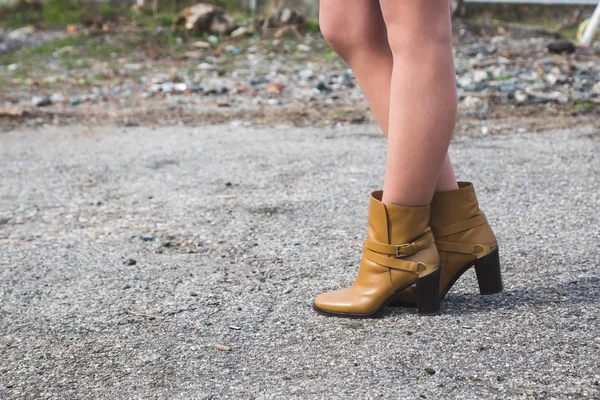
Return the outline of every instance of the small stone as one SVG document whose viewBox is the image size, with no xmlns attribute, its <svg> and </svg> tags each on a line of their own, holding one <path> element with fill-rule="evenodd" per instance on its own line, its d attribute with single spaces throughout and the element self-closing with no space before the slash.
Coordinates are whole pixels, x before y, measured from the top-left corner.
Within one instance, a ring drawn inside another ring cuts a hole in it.
<svg viewBox="0 0 600 400">
<path fill-rule="evenodd" d="M 212 70 L 214 67 L 210 64 L 206 63 L 202 63 L 198 65 L 197 68 L 201 70 Z"/>
<path fill-rule="evenodd" d="M 298 74 L 301 79 L 306 81 L 312 78 L 314 74 L 313 70 L 311 68 L 308 68 L 300 70 Z"/>
<path fill-rule="evenodd" d="M 240 27 L 231 32 L 230 36 L 233 38 L 241 37 L 250 35 L 251 34 L 251 30 L 249 28 L 245 27 Z"/>
<path fill-rule="evenodd" d="M 215 346 L 216 350 L 228 352 L 231 351 L 231 348 L 227 346 L 223 345 L 217 345 Z"/>
<path fill-rule="evenodd" d="M 321 92 L 331 92 L 331 90 L 323 81 L 319 81 L 315 86 L 315 88 Z"/>
<path fill-rule="evenodd" d="M 140 238 L 143 241 L 154 241 L 155 239 L 156 238 L 152 235 L 144 234 L 145 235 L 141 235 Z"/>
<path fill-rule="evenodd" d="M 476 83 L 480 83 L 488 79 L 488 75 L 486 71 L 480 70 L 475 70 L 473 73 L 473 81 Z"/>
<path fill-rule="evenodd" d="M 230 329 L 235 330 L 241 330 L 241 327 L 237 326 L 229 326 Z"/>
<path fill-rule="evenodd" d="M 193 43 L 192 42 L 192 46 L 196 48 L 206 49 L 211 48 L 211 44 L 205 41 L 197 41 Z"/>
<path fill-rule="evenodd" d="M 436 372 L 435 370 L 429 367 L 425 367 L 427 368 L 424 368 L 424 370 L 427 374 L 431 376 L 435 374 Z"/>
<path fill-rule="evenodd" d="M 562 53 L 566 53 L 568 54 L 573 53 L 576 51 L 576 47 L 574 43 L 570 41 L 566 40 L 561 40 L 559 41 L 555 41 L 548 44 L 548 50 L 552 53 L 558 54 Z"/>
<path fill-rule="evenodd" d="M 8 64 L 7 71 L 12 72 L 18 69 L 18 64 L 10 64 L 9 66 Z"/>
<path fill-rule="evenodd" d="M 161 85 L 161 91 L 164 93 L 169 93 L 173 91 L 174 89 L 174 84 L 171 82 L 166 82 Z"/>
<path fill-rule="evenodd" d="M 254 78 L 256 79 L 252 79 L 248 82 L 252 85 L 260 85 L 269 83 L 269 79 L 263 76 L 264 77 Z"/>
<path fill-rule="evenodd" d="M 297 50 L 304 52 L 309 52 L 311 51 L 311 47 L 305 44 L 301 43 L 297 45 Z"/>
<path fill-rule="evenodd" d="M 268 105 L 272 105 L 272 106 L 276 105 L 280 105 L 281 103 L 282 102 L 278 99 L 269 99 L 267 102 Z"/>
<path fill-rule="evenodd" d="M 351 121 L 352 124 L 360 124 L 364 122 L 365 121 L 365 117 L 362 115 L 358 115 L 354 117 L 353 117 Z"/>
<path fill-rule="evenodd" d="M 54 103 L 61 103 L 65 102 L 65 97 L 62 93 L 58 92 L 57 93 L 53 93 L 50 97 L 51 102 Z"/>
<path fill-rule="evenodd" d="M 265 88 L 265 92 L 273 94 L 278 94 L 285 88 L 285 84 L 279 82 L 277 83 L 268 83 Z"/>
<path fill-rule="evenodd" d="M 481 129 L 482 136 L 483 135 L 487 135 L 489 132 L 489 128 L 487 126 L 483 126 Z"/>
<path fill-rule="evenodd" d="M 188 87 L 187 84 L 183 83 L 176 83 L 173 85 L 173 89 L 178 92 L 182 92 L 186 91 Z"/>
<path fill-rule="evenodd" d="M 209 35 L 211 36 L 208 36 L 207 40 L 210 44 L 215 45 L 219 42 L 219 41 L 218 37 L 214 35 Z"/>
<path fill-rule="evenodd" d="M 554 286 L 550 288 L 552 291 L 560 296 L 566 296 L 566 294 L 562 289 L 557 286 Z"/>
<path fill-rule="evenodd" d="M 195 292 L 190 292 L 190 296 L 192 297 L 196 297 L 199 295 Z"/>
<path fill-rule="evenodd" d="M 130 258 L 124 261 L 124 265 L 131 266 L 136 265 L 137 263 L 136 259 Z"/>
<path fill-rule="evenodd" d="M 460 77 L 457 81 L 458 86 L 462 87 L 463 88 L 469 87 L 473 82 L 473 81 L 472 77 L 471 77 L 467 75 Z"/>
<path fill-rule="evenodd" d="M 97 87 L 93 87 L 95 88 L 92 88 L 92 95 L 94 100 L 106 100 L 106 97 L 102 89 Z"/>
<path fill-rule="evenodd" d="M 81 101 L 80 97 L 76 95 L 72 95 L 69 100 L 69 105 L 74 106 L 78 105 L 82 102 Z"/>
<path fill-rule="evenodd" d="M 32 105 L 38 107 L 42 107 L 47 106 L 52 104 L 52 103 L 51 99 L 47 96 L 34 96 L 32 99 Z"/>
<path fill-rule="evenodd" d="M 521 103 L 525 102 L 528 98 L 528 95 L 525 93 L 521 91 L 517 91 L 514 93 L 514 97 L 517 102 Z"/>
<path fill-rule="evenodd" d="M 545 79 L 551 86 L 555 85 L 558 80 L 558 77 L 554 74 L 550 73 L 545 76 Z"/>
<path fill-rule="evenodd" d="M 353 87 L 355 86 L 354 81 L 354 76 L 350 69 L 349 71 L 345 72 L 342 78 L 342 85 L 349 87 Z"/>
<path fill-rule="evenodd" d="M 190 59 L 201 59 L 204 55 L 205 54 L 201 51 L 188 51 L 184 53 L 184 57 Z"/>
<path fill-rule="evenodd" d="M 477 97 L 471 96 L 466 96 L 462 101 L 462 103 L 465 107 L 470 108 L 474 108 L 478 106 L 481 102 L 481 99 Z"/>
<path fill-rule="evenodd" d="M 198 347 L 193 345 L 194 346 L 190 346 L 190 350 L 193 351 L 199 350 L 198 349 Z"/>
</svg>

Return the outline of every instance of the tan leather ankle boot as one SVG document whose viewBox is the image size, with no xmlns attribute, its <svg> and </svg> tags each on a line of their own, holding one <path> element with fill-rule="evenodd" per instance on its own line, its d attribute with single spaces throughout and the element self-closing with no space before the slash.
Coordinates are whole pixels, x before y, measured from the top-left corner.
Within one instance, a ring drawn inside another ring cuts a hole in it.
<svg viewBox="0 0 600 400">
<path fill-rule="evenodd" d="M 439 278 L 440 274 L 438 254 L 429 224 L 430 206 L 416 207 L 408 207 L 393 205 L 386 205 L 381 202 L 382 190 L 371 193 L 367 235 L 357 278 L 351 287 L 321 294 L 315 299 L 313 307 L 316 311 L 328 315 L 352 317 L 370 317 L 376 315 L 397 294 L 411 285 L 415 285 L 415 296 L 419 314 L 426 315 L 437 314 L 439 310 Z"/>
<path fill-rule="evenodd" d="M 481 294 L 492 294 L 501 292 L 503 288 L 500 269 L 498 248 L 496 238 L 484 214 L 479 208 L 473 185 L 468 182 L 458 182 L 459 186 L 458 190 L 435 193 L 431 205 L 430 225 L 434 234 L 437 248 L 439 253 L 441 273 L 440 284 L 440 298 L 443 299 L 452 286 L 463 273 L 471 267 L 475 266 L 478 281 Z M 397 306 L 408 306 L 417 304 L 416 288 L 412 287 L 395 297 L 390 305 Z"/>
</svg>

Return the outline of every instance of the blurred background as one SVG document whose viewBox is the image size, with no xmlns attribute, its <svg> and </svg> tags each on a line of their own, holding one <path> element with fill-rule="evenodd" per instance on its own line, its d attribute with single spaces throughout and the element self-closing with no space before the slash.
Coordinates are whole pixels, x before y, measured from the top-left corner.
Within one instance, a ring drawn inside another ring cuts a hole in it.
<svg viewBox="0 0 600 400">
<path fill-rule="evenodd" d="M 305 126 L 331 126 L 374 122 L 349 67 L 333 53 L 318 31 L 318 0 L 223 0 L 198 3 L 188 0 L 0 0 L 0 130 L 6 131 L 22 126 L 41 126 L 49 124 L 186 125 L 225 123 L 235 126 L 274 125 Z M 457 129 L 484 135 L 525 129 L 529 131 L 578 124 L 593 124 L 600 112 L 600 45 L 597 32 L 590 44 L 582 47 L 584 33 L 596 6 L 597 0 L 552 0 L 537 4 L 518 4 L 514 0 L 473 2 L 452 0 L 457 83 L 460 100 L 460 121 Z"/>
</svg>

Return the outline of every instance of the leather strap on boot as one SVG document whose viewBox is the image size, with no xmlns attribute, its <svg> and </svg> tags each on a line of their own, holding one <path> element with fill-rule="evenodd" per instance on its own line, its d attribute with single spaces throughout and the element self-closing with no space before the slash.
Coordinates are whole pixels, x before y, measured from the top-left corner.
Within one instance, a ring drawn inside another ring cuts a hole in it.
<svg viewBox="0 0 600 400">
<path fill-rule="evenodd" d="M 390 268 L 413 272 L 419 271 L 419 263 L 401 259 L 407 257 L 429 247 L 435 241 L 432 233 L 430 230 L 419 238 L 410 243 L 396 245 L 392 245 L 378 242 L 367 238 L 364 245 L 364 254 L 366 258 L 376 263 Z"/>
<path fill-rule="evenodd" d="M 435 241 L 438 251 L 463 254 L 476 255 L 478 258 L 491 252 L 491 251 L 498 246 L 496 244 L 490 245 L 471 244 L 455 242 L 451 242 L 440 240 Z M 480 214 L 472 218 L 452 225 L 440 227 L 432 227 L 432 230 L 436 238 L 443 237 L 458 233 L 463 232 L 481 225 L 488 223 L 485 214 Z"/>
<path fill-rule="evenodd" d="M 451 225 L 440 227 L 433 227 L 431 228 L 436 238 L 444 237 L 450 235 L 468 230 L 481 225 L 485 224 L 487 221 L 486 215 L 482 213 L 472 218 Z"/>
</svg>

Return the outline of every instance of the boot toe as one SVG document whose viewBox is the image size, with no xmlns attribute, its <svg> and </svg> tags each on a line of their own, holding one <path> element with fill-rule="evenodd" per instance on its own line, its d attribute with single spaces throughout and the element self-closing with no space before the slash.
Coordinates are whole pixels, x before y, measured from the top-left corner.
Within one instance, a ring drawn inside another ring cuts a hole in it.
<svg viewBox="0 0 600 400">
<path fill-rule="evenodd" d="M 365 302 L 366 298 L 354 295 L 348 288 L 339 290 L 323 293 L 316 297 L 313 304 L 318 311 L 340 314 L 350 314 L 354 315 L 369 314 L 372 312 L 370 305 Z"/>
</svg>

